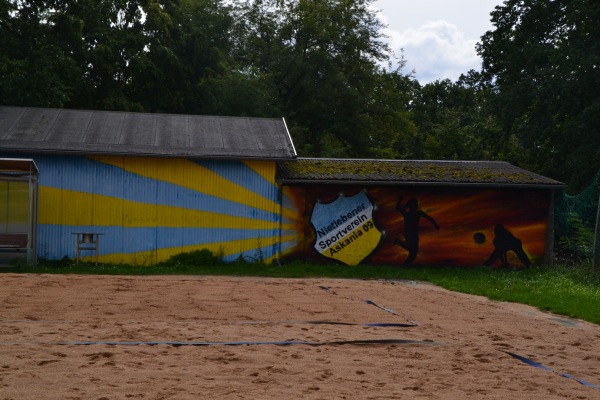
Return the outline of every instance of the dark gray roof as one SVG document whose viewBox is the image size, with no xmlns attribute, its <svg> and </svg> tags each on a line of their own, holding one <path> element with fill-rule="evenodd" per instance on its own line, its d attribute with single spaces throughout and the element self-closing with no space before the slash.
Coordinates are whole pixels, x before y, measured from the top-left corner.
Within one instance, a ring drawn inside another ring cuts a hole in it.
<svg viewBox="0 0 600 400">
<path fill-rule="evenodd" d="M 497 161 L 434 161 L 400 160 L 344 159 L 299 158 L 294 161 L 279 161 L 278 178 L 279 183 L 346 184 L 375 185 L 414 184 L 422 185 L 501 186 L 522 186 L 556 188 L 562 188 L 565 184 L 528 171 L 505 162 Z"/>
<path fill-rule="evenodd" d="M 282 159 L 294 158 L 296 153 L 284 120 L 280 119 L 228 117 L 164 114 L 33 108 L 9 107 L 0 107 L 0 147 L 1 151 L 36 153 L 137 155 L 172 157 L 210 158 L 215 157 L 238 158 Z"/>
</svg>

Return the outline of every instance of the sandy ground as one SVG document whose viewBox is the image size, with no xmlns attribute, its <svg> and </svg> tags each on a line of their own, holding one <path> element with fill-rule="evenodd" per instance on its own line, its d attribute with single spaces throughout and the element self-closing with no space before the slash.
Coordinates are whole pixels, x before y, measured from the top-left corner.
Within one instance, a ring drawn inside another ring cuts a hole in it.
<svg viewBox="0 0 600 400">
<path fill-rule="evenodd" d="M 527 306 L 489 301 L 485 298 L 454 293 L 426 283 L 379 281 L 213 277 L 138 277 L 0 274 L 0 399 L 298 399 L 600 399 L 600 390 L 561 375 L 566 374 L 595 385 L 600 385 L 600 326 L 544 313 Z M 509 351 L 531 359 L 553 370 L 538 369 L 507 355 Z M 389 323 L 393 326 L 369 326 L 368 323 Z"/>
</svg>

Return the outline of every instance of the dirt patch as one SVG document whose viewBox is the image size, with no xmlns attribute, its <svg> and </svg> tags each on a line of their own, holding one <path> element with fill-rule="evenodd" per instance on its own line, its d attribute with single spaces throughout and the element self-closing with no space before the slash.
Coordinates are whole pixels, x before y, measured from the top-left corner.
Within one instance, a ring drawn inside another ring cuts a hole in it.
<svg viewBox="0 0 600 400">
<path fill-rule="evenodd" d="M 102 399 L 125 398 L 164 399 L 232 398 L 383 399 L 406 398 L 442 399 L 489 398 L 600 399 L 600 390 L 560 375 L 565 373 L 591 384 L 600 385 L 600 326 L 541 312 L 519 304 L 494 302 L 482 297 L 459 294 L 420 282 L 212 277 L 139 277 L 3 274 L 0 293 L 0 399 Z M 519 354 L 552 370 L 548 371 L 521 362 L 507 353 Z"/>
</svg>

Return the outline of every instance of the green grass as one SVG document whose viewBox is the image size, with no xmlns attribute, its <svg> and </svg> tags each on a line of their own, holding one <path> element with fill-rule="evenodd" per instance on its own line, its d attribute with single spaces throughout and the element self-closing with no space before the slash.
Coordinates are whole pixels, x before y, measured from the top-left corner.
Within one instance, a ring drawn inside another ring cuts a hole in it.
<svg viewBox="0 0 600 400">
<path fill-rule="evenodd" d="M 319 277 L 355 279 L 412 280 L 426 281 L 453 291 L 484 296 L 493 300 L 515 302 L 531 305 L 543 310 L 600 324 L 600 271 L 594 271 L 590 262 L 575 266 L 560 265 L 549 267 L 538 266 L 519 271 L 493 270 L 483 267 L 468 268 L 452 267 L 418 267 L 374 266 L 362 265 L 353 267 L 329 264 L 316 264 L 301 262 L 295 262 L 281 266 L 273 264 L 250 263 L 242 261 L 229 264 L 221 263 L 218 258 L 207 251 L 197 251 L 178 255 L 168 261 L 152 266 L 110 265 L 100 265 L 96 266 L 92 263 L 82 263 L 75 265 L 71 260 L 53 261 L 41 261 L 35 266 L 22 265 L 0 268 L 1 272 L 70 274 L 128 275 L 222 275 L 278 277 L 296 278 L 305 277 Z"/>
</svg>

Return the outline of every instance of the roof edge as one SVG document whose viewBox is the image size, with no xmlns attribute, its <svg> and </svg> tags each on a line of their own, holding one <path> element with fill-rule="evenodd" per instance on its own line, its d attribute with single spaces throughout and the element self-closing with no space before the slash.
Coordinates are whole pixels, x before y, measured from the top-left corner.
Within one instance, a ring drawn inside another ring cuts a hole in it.
<svg viewBox="0 0 600 400">
<path fill-rule="evenodd" d="M 30 158 L 22 158 L 2 157 L 0 160 L 0 169 L 5 169 L 5 165 L 7 167 L 13 166 L 17 168 L 11 168 L 15 171 L 40 173 L 36 163 L 34 159 Z M 21 166 L 26 166 L 29 168 L 18 168 Z"/>
<path fill-rule="evenodd" d="M 25 154 L 30 155 L 34 154 L 43 155 L 53 155 L 60 156 L 64 155 L 73 156 L 101 155 L 106 156 L 120 156 L 143 157 L 166 158 L 185 158 L 208 159 L 255 159 L 281 161 L 292 161 L 296 158 L 286 154 L 282 154 L 278 156 L 270 155 L 261 155 L 259 151 L 254 151 L 252 155 L 247 151 L 229 151 L 222 154 L 215 154 L 199 155 L 194 153 L 182 151 L 180 152 L 175 151 L 168 153 L 156 153 L 144 151 L 137 152 L 125 151 L 121 151 L 118 146 L 106 145 L 88 145 L 91 148 L 72 149 L 74 150 L 46 148 L 42 149 L 33 147 L 8 147 L 0 149 L 6 154 Z M 97 147 L 102 149 L 94 149 Z"/>
<path fill-rule="evenodd" d="M 508 183 L 492 183 L 464 182 L 416 181 L 371 181 L 349 180 L 327 180 L 285 179 L 276 179 L 277 183 L 281 185 L 290 185 L 309 184 L 313 185 L 362 186 L 430 186 L 447 187 L 496 188 L 528 188 L 545 189 L 560 190 L 564 189 L 567 185 L 563 183 L 553 184 L 530 184 Z"/>
<path fill-rule="evenodd" d="M 291 146 L 293 154 L 291 156 L 293 160 L 298 159 L 298 155 L 289 130 L 286 122 L 285 118 L 282 118 L 282 121 L 284 125 L 285 130 Z"/>
</svg>

